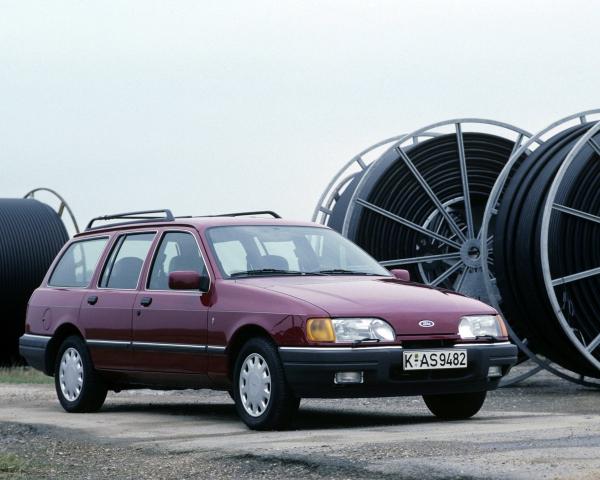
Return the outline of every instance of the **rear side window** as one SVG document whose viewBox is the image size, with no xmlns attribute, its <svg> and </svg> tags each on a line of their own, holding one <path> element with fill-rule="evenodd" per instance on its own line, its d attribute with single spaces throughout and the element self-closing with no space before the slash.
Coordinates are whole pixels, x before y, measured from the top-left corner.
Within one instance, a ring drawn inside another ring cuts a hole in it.
<svg viewBox="0 0 600 480">
<path fill-rule="evenodd" d="M 192 234 L 183 232 L 167 232 L 162 239 L 154 260 L 151 271 L 148 284 L 148 288 L 152 290 L 169 290 L 168 277 L 170 273 L 177 271 L 194 271 L 204 277 L 207 273 L 205 264 L 201 256 L 197 242 Z"/>
<path fill-rule="evenodd" d="M 141 234 L 135 234 L 123 235 L 117 240 L 105 265 L 101 278 L 99 287 L 103 288 L 126 289 L 135 289 L 137 286 L 142 267 L 153 241 L 155 233 L 143 233 Z"/>
<path fill-rule="evenodd" d="M 107 237 L 79 241 L 72 243 L 67 249 L 56 266 L 47 285 L 58 287 L 86 287 L 88 286 L 95 271 L 100 258 L 108 241 Z"/>
</svg>

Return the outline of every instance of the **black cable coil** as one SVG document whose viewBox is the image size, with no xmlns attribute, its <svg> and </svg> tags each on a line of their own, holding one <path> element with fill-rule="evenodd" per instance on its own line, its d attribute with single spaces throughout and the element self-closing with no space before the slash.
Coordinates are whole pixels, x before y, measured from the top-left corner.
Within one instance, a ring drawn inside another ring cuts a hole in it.
<svg viewBox="0 0 600 480">
<path fill-rule="evenodd" d="M 31 294 L 40 284 L 54 258 L 69 237 L 65 227 L 59 216 L 50 206 L 33 199 L 0 199 L 0 303 L 2 307 L 2 335 L 0 335 L 0 364 L 8 365 L 19 361 L 18 348 L 18 339 L 23 333 L 27 302 Z"/>
<path fill-rule="evenodd" d="M 583 124 L 563 131 L 546 141 L 524 160 L 513 173 L 502 196 L 497 214 L 493 248 L 498 286 L 502 295 L 502 309 L 505 315 L 526 339 L 529 348 L 568 369 L 583 375 L 600 378 L 600 371 L 577 349 L 556 318 L 545 287 L 541 257 L 541 237 L 542 217 L 549 189 L 561 165 L 577 141 L 591 128 L 592 124 Z M 560 278 L 600 266 L 600 224 L 571 215 L 553 213 L 549 227 L 547 246 L 551 278 Z M 589 345 L 600 333 L 600 276 L 594 275 L 556 287 L 555 292 L 572 331 L 583 345 Z M 562 181 L 555 202 L 594 215 L 600 215 L 600 157 L 590 145 L 586 145 L 575 158 Z M 595 349 L 594 357 L 600 359 L 599 349 Z"/>
<path fill-rule="evenodd" d="M 400 156 L 397 150 L 391 150 L 372 165 L 367 181 L 361 185 L 358 197 L 401 217 L 460 243 L 458 239 Z M 454 251 L 452 247 L 366 208 L 354 208 L 347 235 L 379 261 L 384 261 L 442 254 Z M 464 233 L 466 224 L 460 166 L 458 159 L 458 144 L 456 134 L 447 134 L 426 140 L 403 150 Z M 479 230 L 489 194 L 500 172 L 513 151 L 514 142 L 502 137 L 485 133 L 469 132 L 463 134 L 464 149 L 470 189 L 470 195 L 475 231 Z M 364 172 L 360 173 L 351 181 L 333 207 L 327 224 L 340 232 L 347 214 L 350 198 L 355 191 Z M 454 263 L 444 260 L 414 264 L 400 265 L 411 272 L 411 277 L 418 281 L 431 281 L 443 274 Z M 435 286 L 451 288 L 456 287 L 457 277 L 461 274 L 458 270 Z M 476 292 L 468 292 L 473 296 L 486 299 L 482 287 Z"/>
</svg>

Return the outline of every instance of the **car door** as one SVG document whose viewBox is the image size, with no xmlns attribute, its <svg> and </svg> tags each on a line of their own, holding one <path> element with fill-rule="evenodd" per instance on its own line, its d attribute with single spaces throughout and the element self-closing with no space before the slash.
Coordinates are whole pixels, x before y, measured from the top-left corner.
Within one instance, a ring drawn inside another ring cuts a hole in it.
<svg viewBox="0 0 600 480">
<path fill-rule="evenodd" d="M 145 231 L 118 235 L 113 243 L 96 285 L 87 291 L 80 308 L 80 321 L 86 330 L 86 340 L 96 368 L 107 370 L 128 370 L 132 368 L 133 357 L 131 348 L 133 307 L 137 294 L 137 289 L 143 266 L 155 236 L 155 232 Z"/>
<path fill-rule="evenodd" d="M 164 231 L 155 251 L 148 273 L 146 283 L 136 298 L 133 321 L 133 352 L 136 368 L 145 371 L 169 373 L 180 372 L 205 375 L 207 370 L 207 351 L 206 347 L 208 315 L 208 306 L 203 304 L 203 293 L 197 290 L 188 291 L 170 290 L 168 282 L 169 273 L 176 271 L 194 271 L 204 276 L 208 275 L 206 264 L 195 232 L 187 229 Z"/>
<path fill-rule="evenodd" d="M 52 322 L 76 324 L 87 338 L 88 330 L 95 334 L 93 325 L 89 325 L 84 321 L 86 317 L 81 315 L 81 305 L 84 299 L 88 298 L 89 289 L 92 284 L 95 273 L 111 238 L 107 235 L 100 235 L 74 240 L 64 251 L 53 269 L 45 288 L 41 288 L 36 291 L 30 300 L 28 310 L 28 321 L 37 320 L 47 331 L 56 326 Z"/>
</svg>

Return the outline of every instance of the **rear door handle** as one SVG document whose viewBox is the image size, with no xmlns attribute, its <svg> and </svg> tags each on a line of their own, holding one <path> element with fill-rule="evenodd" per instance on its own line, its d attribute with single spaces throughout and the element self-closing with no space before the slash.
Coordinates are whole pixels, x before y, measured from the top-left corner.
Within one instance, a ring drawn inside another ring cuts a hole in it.
<svg viewBox="0 0 600 480">
<path fill-rule="evenodd" d="M 140 302 L 141 305 L 145 307 L 146 307 L 150 306 L 152 302 L 152 298 L 150 297 L 143 297 Z"/>
<path fill-rule="evenodd" d="M 87 299 L 87 303 L 91 305 L 95 305 L 96 304 L 98 300 L 98 296 L 92 295 L 94 296 L 89 296 Z"/>
</svg>

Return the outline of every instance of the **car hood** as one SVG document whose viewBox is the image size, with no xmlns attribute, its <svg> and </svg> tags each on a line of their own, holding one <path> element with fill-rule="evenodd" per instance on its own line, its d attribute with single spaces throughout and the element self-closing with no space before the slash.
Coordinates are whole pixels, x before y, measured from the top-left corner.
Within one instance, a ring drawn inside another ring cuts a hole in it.
<svg viewBox="0 0 600 480">
<path fill-rule="evenodd" d="M 398 335 L 458 334 L 458 321 L 463 315 L 496 314 L 495 310 L 482 302 L 448 291 L 432 288 L 424 285 L 383 277 L 274 277 L 248 279 L 254 284 L 268 290 L 285 294 L 311 303 L 326 311 L 332 317 L 377 317 L 387 320 L 395 329 Z M 435 325 L 428 327 L 418 325 L 421 320 L 431 320 Z"/>
</svg>

